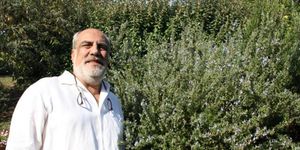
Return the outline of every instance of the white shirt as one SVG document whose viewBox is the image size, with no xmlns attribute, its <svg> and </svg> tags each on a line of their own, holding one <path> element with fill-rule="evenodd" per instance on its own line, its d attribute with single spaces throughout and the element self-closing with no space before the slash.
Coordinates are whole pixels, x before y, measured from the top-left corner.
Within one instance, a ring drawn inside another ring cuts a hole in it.
<svg viewBox="0 0 300 150">
<path fill-rule="evenodd" d="M 110 85 L 103 80 L 98 105 L 94 97 L 82 84 L 79 80 L 75 81 L 75 77 L 69 72 L 65 71 L 61 76 L 44 78 L 38 81 L 32 85 L 24 92 L 17 105 L 14 112 L 11 123 L 9 137 L 7 143 L 7 150 L 82 150 L 109 150 L 118 149 L 118 143 L 122 138 L 123 124 L 123 115 L 120 102 L 116 96 L 110 90 Z"/>
</svg>

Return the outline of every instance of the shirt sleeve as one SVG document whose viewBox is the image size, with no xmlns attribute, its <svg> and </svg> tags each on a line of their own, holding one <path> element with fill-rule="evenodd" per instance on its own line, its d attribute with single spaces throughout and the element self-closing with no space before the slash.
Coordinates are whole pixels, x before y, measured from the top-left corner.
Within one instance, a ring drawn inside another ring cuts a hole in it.
<svg viewBox="0 0 300 150">
<path fill-rule="evenodd" d="M 42 95 L 39 88 L 35 86 L 30 86 L 23 94 L 18 102 L 13 114 L 11 122 L 10 130 L 6 149 L 9 150 L 21 150 L 19 149 L 26 150 L 41 150 L 43 143 L 43 134 L 45 123 L 47 119 L 47 115 Z"/>
</svg>

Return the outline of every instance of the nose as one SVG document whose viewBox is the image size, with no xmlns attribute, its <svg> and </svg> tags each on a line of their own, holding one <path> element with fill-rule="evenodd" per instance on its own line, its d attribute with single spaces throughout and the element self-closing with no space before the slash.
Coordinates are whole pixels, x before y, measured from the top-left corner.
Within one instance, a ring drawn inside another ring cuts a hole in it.
<svg viewBox="0 0 300 150">
<path fill-rule="evenodd" d="M 100 55 L 100 53 L 97 47 L 97 43 L 93 43 L 93 47 L 92 45 L 90 52 L 91 55 L 99 57 Z"/>
</svg>

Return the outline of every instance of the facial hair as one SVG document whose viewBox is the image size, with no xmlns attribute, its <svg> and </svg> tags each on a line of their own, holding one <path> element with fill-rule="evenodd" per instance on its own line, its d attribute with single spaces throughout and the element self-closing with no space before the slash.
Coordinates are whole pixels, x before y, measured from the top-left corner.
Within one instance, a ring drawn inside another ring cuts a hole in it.
<svg viewBox="0 0 300 150">
<path fill-rule="evenodd" d="M 76 63 L 74 63 L 73 70 L 76 76 L 81 79 L 85 82 L 91 85 L 95 85 L 99 84 L 104 77 L 107 69 L 107 66 L 106 66 L 102 63 L 103 64 L 99 63 L 98 65 L 94 66 L 86 66 L 89 64 L 86 64 L 87 60 L 94 59 L 92 58 L 88 58 L 90 59 L 86 59 L 83 61 L 77 66 Z"/>
</svg>

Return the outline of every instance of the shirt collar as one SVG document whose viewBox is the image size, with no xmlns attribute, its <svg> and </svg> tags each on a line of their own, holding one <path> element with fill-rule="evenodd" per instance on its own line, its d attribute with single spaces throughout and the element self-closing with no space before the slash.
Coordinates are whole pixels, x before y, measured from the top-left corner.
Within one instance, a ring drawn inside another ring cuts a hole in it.
<svg viewBox="0 0 300 150">
<path fill-rule="evenodd" d="M 76 83 L 74 76 L 75 77 L 72 73 L 69 73 L 71 72 L 65 70 L 58 78 L 59 82 L 62 84 L 71 85 L 75 85 Z M 110 84 L 107 82 L 102 80 L 101 89 L 101 91 L 104 91 L 109 92 L 110 88 Z M 83 87 L 83 85 L 77 78 L 77 83 L 78 81 L 77 85 L 79 82 L 79 86 Z M 85 87 L 84 88 L 85 90 Z"/>
<path fill-rule="evenodd" d="M 62 84 L 67 84 L 71 85 L 76 84 L 75 79 L 73 74 L 68 71 L 65 70 L 63 73 L 64 74 L 61 74 L 58 78 L 59 82 Z"/>
</svg>

